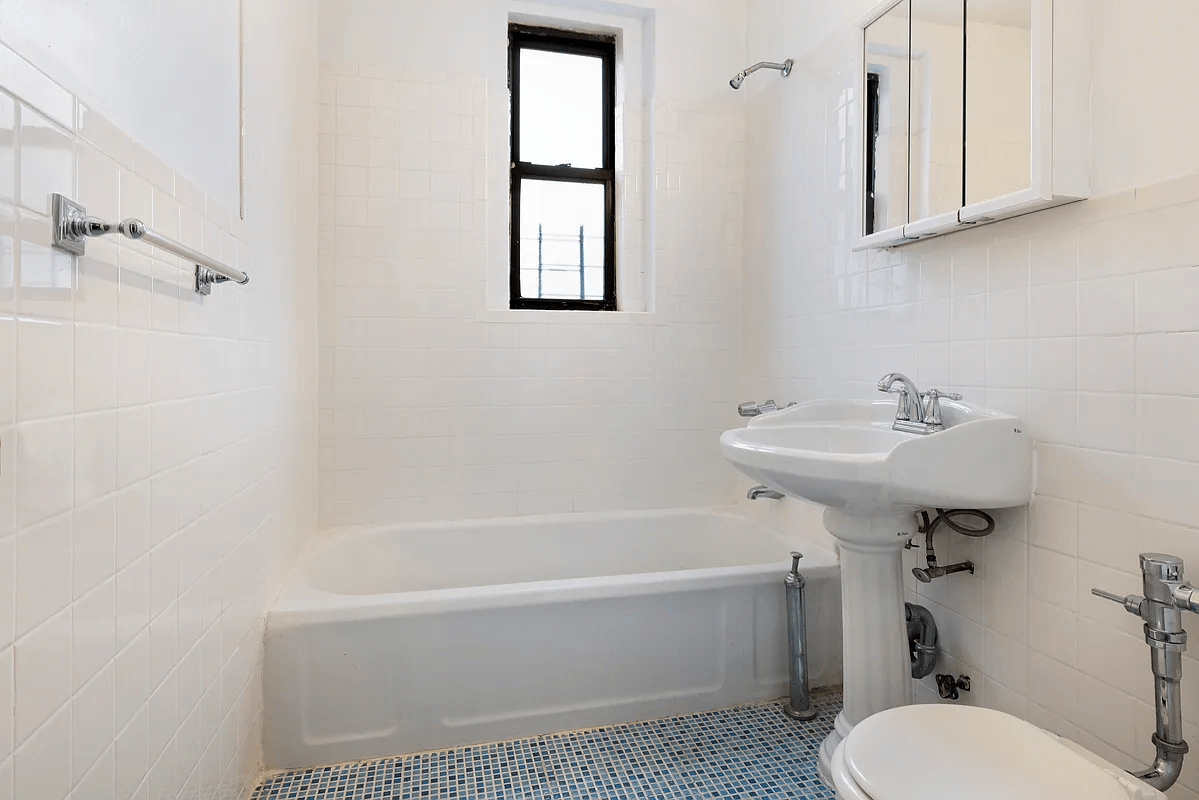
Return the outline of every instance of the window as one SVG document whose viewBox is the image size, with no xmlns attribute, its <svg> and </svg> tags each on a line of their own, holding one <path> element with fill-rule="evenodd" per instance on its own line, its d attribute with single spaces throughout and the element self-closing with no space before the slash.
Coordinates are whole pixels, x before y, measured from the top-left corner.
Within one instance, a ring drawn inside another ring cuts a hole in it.
<svg viewBox="0 0 1199 800">
<path fill-rule="evenodd" d="M 866 112 L 866 127 L 867 137 L 865 173 L 866 184 L 865 201 L 865 235 L 874 234 L 876 225 L 875 212 L 876 188 L 876 153 L 879 139 L 880 103 L 880 73 L 870 71 L 867 75 Z"/>
<path fill-rule="evenodd" d="M 510 308 L 519 309 L 616 310 L 615 245 L 615 38 L 513 25 L 510 30 L 511 149 L 511 217 Z"/>
</svg>

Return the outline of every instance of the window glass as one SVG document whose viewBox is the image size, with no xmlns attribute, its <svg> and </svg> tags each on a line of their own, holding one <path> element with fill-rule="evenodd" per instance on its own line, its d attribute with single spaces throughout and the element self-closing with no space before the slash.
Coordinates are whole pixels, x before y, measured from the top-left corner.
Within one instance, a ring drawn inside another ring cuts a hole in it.
<svg viewBox="0 0 1199 800">
<path fill-rule="evenodd" d="M 521 296 L 528 298 L 602 300 L 604 296 L 605 240 L 605 188 L 603 184 L 523 179 L 520 193 L 520 274 Z"/>
<path fill-rule="evenodd" d="M 520 52 L 520 161 L 545 165 L 568 164 L 577 168 L 595 169 L 603 166 L 603 62 L 601 58 L 523 48 Z"/>
</svg>

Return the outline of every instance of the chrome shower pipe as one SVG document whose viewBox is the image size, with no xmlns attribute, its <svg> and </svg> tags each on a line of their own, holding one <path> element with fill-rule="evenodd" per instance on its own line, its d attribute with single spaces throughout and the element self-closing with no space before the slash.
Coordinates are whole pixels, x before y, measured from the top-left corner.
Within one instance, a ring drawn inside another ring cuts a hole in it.
<svg viewBox="0 0 1199 800">
<path fill-rule="evenodd" d="M 735 90 L 739 89 L 747 76 L 761 69 L 771 69 L 779 71 L 783 77 L 787 77 L 791 72 L 793 65 L 793 59 L 788 59 L 781 63 L 775 62 L 759 62 L 738 73 L 730 82 L 731 87 Z"/>
</svg>

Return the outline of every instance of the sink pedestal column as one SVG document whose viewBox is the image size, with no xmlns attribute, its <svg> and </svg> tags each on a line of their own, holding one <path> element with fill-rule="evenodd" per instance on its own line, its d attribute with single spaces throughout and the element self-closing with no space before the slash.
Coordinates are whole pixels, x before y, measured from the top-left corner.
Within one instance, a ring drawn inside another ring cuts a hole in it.
<svg viewBox="0 0 1199 800">
<path fill-rule="evenodd" d="M 831 761 L 835 748 L 859 722 L 876 713 L 910 703 L 911 679 L 903 600 L 901 552 L 905 543 L 918 532 L 914 512 L 895 512 L 874 516 L 853 514 L 829 508 L 824 513 L 824 526 L 839 541 L 843 611 L 844 661 L 844 708 L 835 720 L 835 729 L 821 745 L 819 764 L 822 776 L 831 785 Z"/>
</svg>

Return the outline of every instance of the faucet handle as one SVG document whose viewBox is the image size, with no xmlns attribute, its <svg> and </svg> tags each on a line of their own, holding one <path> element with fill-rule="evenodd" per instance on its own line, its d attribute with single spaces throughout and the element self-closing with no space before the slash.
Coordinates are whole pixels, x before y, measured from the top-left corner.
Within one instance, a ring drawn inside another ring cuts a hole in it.
<svg viewBox="0 0 1199 800">
<path fill-rule="evenodd" d="M 738 414 L 742 417 L 755 417 L 766 413 L 770 413 L 778 410 L 778 407 L 774 400 L 770 399 L 761 404 L 752 402 L 742 403 L 738 406 Z"/>
<path fill-rule="evenodd" d="M 940 402 L 941 398 L 957 401 L 963 400 L 962 394 L 950 393 L 935 389 L 931 389 L 922 394 L 925 404 L 925 419 L 926 423 L 932 426 L 941 426 L 943 423 Z"/>
<path fill-rule="evenodd" d="M 1128 613 L 1138 616 L 1142 616 L 1142 606 L 1146 598 L 1135 595 L 1121 596 L 1096 588 L 1092 588 L 1091 593 L 1096 596 L 1122 605 Z"/>
</svg>

